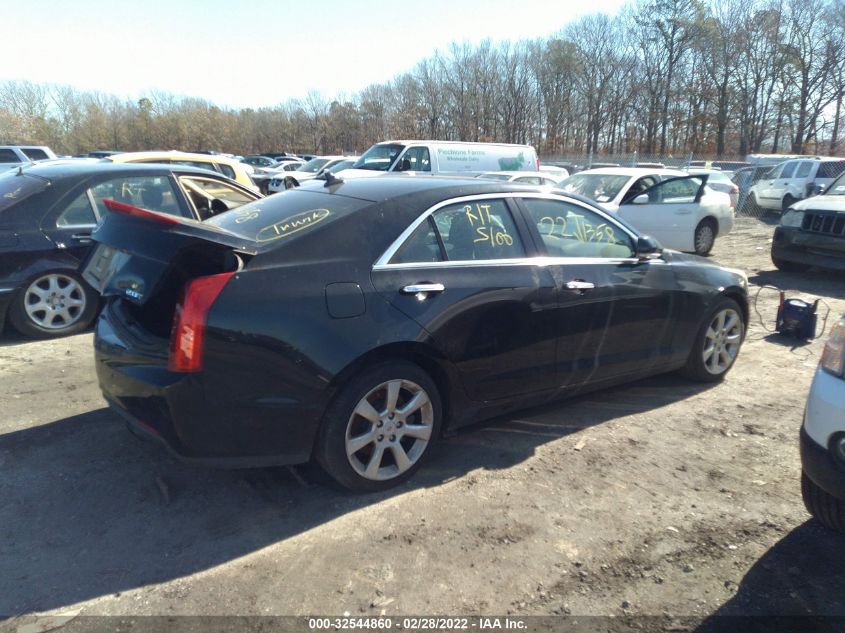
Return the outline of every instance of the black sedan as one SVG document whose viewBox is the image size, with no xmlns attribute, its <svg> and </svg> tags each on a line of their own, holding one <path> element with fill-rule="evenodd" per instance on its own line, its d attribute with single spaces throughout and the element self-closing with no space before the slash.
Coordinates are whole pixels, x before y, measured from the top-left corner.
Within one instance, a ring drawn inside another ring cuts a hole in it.
<svg viewBox="0 0 845 633">
<path fill-rule="evenodd" d="M 14 328 L 28 336 L 42 338 L 74 333 L 85 329 L 96 316 L 99 303 L 98 295 L 77 273 L 78 265 L 92 247 L 91 233 L 100 218 L 107 212 L 103 200 L 109 198 L 182 217 L 201 219 L 257 199 L 257 194 L 220 175 L 204 170 L 174 165 L 133 165 L 71 160 L 45 163 L 8 171 L 0 176 L 0 331 L 7 315 Z"/>
<path fill-rule="evenodd" d="M 745 275 L 697 257 L 663 249 L 585 199 L 512 184 L 458 179 L 388 176 L 369 179 L 315 181 L 199 223 L 117 204 L 92 236 L 100 244 L 83 266 L 85 279 L 109 298 L 96 327 L 95 346 L 97 376 L 107 401 L 136 431 L 158 439 L 185 460 L 214 465 L 249 466 L 299 463 L 315 458 L 336 481 L 351 490 L 382 490 L 408 477 L 421 463 L 444 427 L 455 427 L 552 399 L 676 369 L 702 381 L 718 381 L 731 369 L 743 340 L 748 313 Z"/>
</svg>

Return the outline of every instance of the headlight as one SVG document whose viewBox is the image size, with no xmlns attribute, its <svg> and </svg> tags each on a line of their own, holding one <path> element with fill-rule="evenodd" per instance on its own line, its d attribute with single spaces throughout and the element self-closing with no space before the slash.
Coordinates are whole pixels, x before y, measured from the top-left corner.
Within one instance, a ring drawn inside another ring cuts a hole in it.
<svg viewBox="0 0 845 633">
<path fill-rule="evenodd" d="M 842 318 L 833 328 L 825 344 L 822 356 L 820 362 L 820 366 L 827 372 L 839 377 L 843 377 L 843 370 L 845 367 L 845 318 Z"/>
<path fill-rule="evenodd" d="M 805 212 L 793 209 L 789 209 L 783 213 L 781 220 L 781 225 L 787 227 L 793 227 L 797 228 L 801 226 L 804 218 L 804 213 Z"/>
</svg>

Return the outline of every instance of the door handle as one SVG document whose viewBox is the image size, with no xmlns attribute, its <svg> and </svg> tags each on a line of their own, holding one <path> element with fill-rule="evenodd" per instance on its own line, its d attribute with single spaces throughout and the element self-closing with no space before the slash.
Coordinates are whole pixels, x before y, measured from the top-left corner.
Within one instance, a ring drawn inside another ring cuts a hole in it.
<svg viewBox="0 0 845 633">
<path fill-rule="evenodd" d="M 685 209 L 680 209 L 675 213 L 678 215 L 688 215 L 692 214 L 692 210 L 683 208 Z"/>
<path fill-rule="evenodd" d="M 440 283 L 420 283 L 403 287 L 400 291 L 403 294 L 416 294 L 439 293 L 445 291 L 445 286 Z"/>
<path fill-rule="evenodd" d="M 587 282 L 582 280 L 571 280 L 565 283 L 565 288 L 572 290 L 584 291 L 596 288 L 595 287 L 595 284 L 591 282 Z"/>
<path fill-rule="evenodd" d="M 90 242 L 92 238 L 90 233 L 80 233 L 78 234 L 72 234 L 71 237 L 72 239 L 77 240 L 81 242 Z"/>
</svg>

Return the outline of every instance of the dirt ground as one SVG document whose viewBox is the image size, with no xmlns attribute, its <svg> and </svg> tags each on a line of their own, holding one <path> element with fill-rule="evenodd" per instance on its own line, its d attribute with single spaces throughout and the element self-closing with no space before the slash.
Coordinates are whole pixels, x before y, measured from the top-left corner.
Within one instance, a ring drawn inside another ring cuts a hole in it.
<svg viewBox="0 0 845 633">
<path fill-rule="evenodd" d="M 29 342 L 7 333 L 0 338 L 0 615 L 67 613 L 87 615 L 265 614 L 652 615 L 671 628 L 672 618 L 759 614 L 845 614 L 845 540 L 810 521 L 800 499 L 798 435 L 806 394 L 822 348 L 821 340 L 803 346 L 767 333 L 753 310 L 756 287 L 769 283 L 788 289 L 790 296 L 823 297 L 831 311 L 827 329 L 845 309 L 845 276 L 816 271 L 798 275 L 775 271 L 768 256 L 773 224 L 740 218 L 735 232 L 718 240 L 712 258 L 747 271 L 751 283 L 752 315 L 748 336 L 735 368 L 722 384 L 706 387 L 670 374 L 519 414 L 472 428 L 440 443 L 428 465 L 407 484 L 385 494 L 351 496 L 326 487 L 315 468 L 217 471 L 180 465 L 155 446 L 137 440 L 105 407 L 93 375 L 91 333 L 49 342 Z M 777 293 L 763 289 L 757 306 L 768 328 L 774 321 Z"/>
</svg>

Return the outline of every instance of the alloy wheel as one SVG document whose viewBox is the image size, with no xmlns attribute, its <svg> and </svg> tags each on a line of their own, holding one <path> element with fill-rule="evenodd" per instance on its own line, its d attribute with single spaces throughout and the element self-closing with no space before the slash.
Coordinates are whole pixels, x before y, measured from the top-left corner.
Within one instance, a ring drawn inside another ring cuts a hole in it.
<svg viewBox="0 0 845 633">
<path fill-rule="evenodd" d="M 77 280 L 67 275 L 56 273 L 51 273 L 38 278 L 26 288 L 24 296 L 24 309 L 29 319 L 39 327 L 50 330 L 59 330 L 69 327 L 78 321 L 85 311 L 86 303 L 86 293 Z"/>
<path fill-rule="evenodd" d="M 738 354 L 742 340 L 743 329 L 741 317 L 735 310 L 728 308 L 716 313 L 713 318 L 705 333 L 705 341 L 702 353 L 704 366 L 711 375 L 721 375 L 729 369 Z"/>
<path fill-rule="evenodd" d="M 395 379 L 381 383 L 369 392 L 358 402 L 347 424 L 345 439 L 346 454 L 350 464 L 357 474 L 368 480 L 383 481 L 397 477 L 412 467 L 424 453 L 431 439 L 434 421 L 434 410 L 430 397 L 422 387 L 409 380 Z"/>
</svg>

